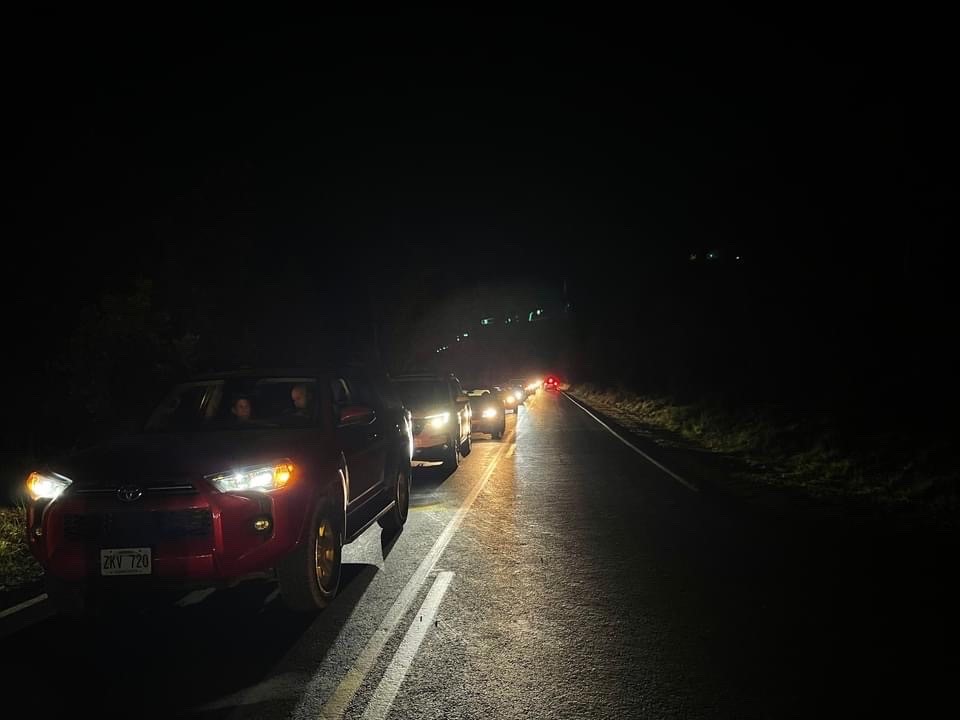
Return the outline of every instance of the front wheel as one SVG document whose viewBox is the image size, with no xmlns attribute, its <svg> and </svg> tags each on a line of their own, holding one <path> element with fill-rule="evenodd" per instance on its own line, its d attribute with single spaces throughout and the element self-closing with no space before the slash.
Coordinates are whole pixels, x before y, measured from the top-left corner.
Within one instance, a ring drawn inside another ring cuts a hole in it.
<svg viewBox="0 0 960 720">
<path fill-rule="evenodd" d="M 325 502 L 314 514 L 309 535 L 297 550 L 281 562 L 278 572 L 281 595 L 285 603 L 290 609 L 300 612 L 316 612 L 327 606 L 336 595 L 340 583 L 343 537 L 342 520 L 342 510 L 335 507 L 335 502 Z"/>
<path fill-rule="evenodd" d="M 377 521 L 385 531 L 399 531 L 404 525 L 408 516 L 411 478 L 409 463 L 401 463 L 396 473 L 394 492 L 393 497 L 394 507 Z"/>
<path fill-rule="evenodd" d="M 456 438 L 450 438 L 447 449 L 443 457 L 443 462 L 444 466 L 454 471 L 458 467 L 460 460 L 460 448 Z"/>
</svg>

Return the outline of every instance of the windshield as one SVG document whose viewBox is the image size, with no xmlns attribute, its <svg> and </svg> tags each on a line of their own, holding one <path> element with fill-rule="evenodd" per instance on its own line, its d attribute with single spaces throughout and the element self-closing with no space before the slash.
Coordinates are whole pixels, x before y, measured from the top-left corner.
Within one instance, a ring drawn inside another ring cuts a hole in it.
<svg viewBox="0 0 960 720">
<path fill-rule="evenodd" d="M 442 406 L 449 404 L 450 400 L 446 383 L 428 380 L 416 381 L 399 381 L 396 386 L 403 403 L 409 407 L 422 407 L 431 405 Z"/>
<path fill-rule="evenodd" d="M 273 427 L 295 427 L 313 424 L 317 414 L 318 386 L 315 378 L 245 377 L 208 380 L 177 385 L 152 413 L 144 428 L 149 432 L 159 432 L 213 430 Z"/>
</svg>

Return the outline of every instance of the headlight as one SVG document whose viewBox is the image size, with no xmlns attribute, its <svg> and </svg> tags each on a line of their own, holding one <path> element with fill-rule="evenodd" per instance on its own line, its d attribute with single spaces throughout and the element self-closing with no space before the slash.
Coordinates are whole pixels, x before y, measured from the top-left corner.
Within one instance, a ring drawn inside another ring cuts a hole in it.
<svg viewBox="0 0 960 720">
<path fill-rule="evenodd" d="M 257 490 L 268 491 L 276 490 L 286 487 L 294 477 L 297 469 L 295 465 L 288 460 L 284 459 L 273 463 L 243 467 L 228 471 L 205 476 L 206 480 L 210 482 L 221 492 Z"/>
<path fill-rule="evenodd" d="M 515 397 L 511 394 L 507 395 L 505 399 L 508 404 L 515 402 Z"/>
<path fill-rule="evenodd" d="M 496 417 L 497 413 L 496 408 L 487 408 L 482 411 L 482 418 L 492 418 Z"/>
<path fill-rule="evenodd" d="M 26 487 L 29 494 L 33 500 L 46 499 L 53 499 L 59 496 L 72 482 L 69 478 L 56 473 L 44 473 L 32 472 L 28 477 L 26 483 Z"/>
<path fill-rule="evenodd" d="M 514 393 L 513 397 L 518 403 L 521 399 L 521 394 L 519 393 Z"/>
<path fill-rule="evenodd" d="M 450 419 L 450 412 L 446 412 L 437 415 L 429 416 L 425 419 L 429 421 L 430 426 L 434 429 L 441 429 L 447 425 Z"/>
</svg>

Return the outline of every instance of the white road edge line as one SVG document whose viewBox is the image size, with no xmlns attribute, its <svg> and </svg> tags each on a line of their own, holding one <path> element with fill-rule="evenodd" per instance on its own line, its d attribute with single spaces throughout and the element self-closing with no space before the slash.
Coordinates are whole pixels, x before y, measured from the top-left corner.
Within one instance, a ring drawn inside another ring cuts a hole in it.
<svg viewBox="0 0 960 720">
<path fill-rule="evenodd" d="M 47 594 L 43 593 L 0 612 L 0 619 L 13 615 L 32 606 L 44 601 L 48 598 Z"/>
<path fill-rule="evenodd" d="M 663 471 L 685 487 L 694 492 L 699 492 L 698 488 L 678 475 L 674 472 L 657 461 L 623 437 L 583 405 L 572 398 L 564 390 L 563 395 L 592 418 L 613 435 L 630 448 L 643 457 L 649 462 Z"/>
<path fill-rule="evenodd" d="M 420 589 L 476 499 L 485 486 L 503 455 L 506 446 L 502 445 L 481 478 L 444 529 L 405 586 L 378 627 L 336 689 L 321 709 L 320 717 L 329 720 L 341 719 L 366 676 L 373 667 L 384 646 L 416 597 Z"/>
<path fill-rule="evenodd" d="M 400 645 L 373 694 L 362 716 L 362 720 L 382 720 L 386 718 L 421 644 L 433 622 L 442 600 L 452 580 L 454 573 L 450 571 L 442 571 L 437 576 L 423 604 L 417 612 Z"/>
</svg>

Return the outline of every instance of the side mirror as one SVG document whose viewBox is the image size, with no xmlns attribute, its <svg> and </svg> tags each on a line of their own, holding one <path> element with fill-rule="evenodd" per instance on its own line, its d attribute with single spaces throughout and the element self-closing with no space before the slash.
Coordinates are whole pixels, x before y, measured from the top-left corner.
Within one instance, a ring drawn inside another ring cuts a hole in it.
<svg viewBox="0 0 960 720">
<path fill-rule="evenodd" d="M 350 405 L 343 408 L 340 413 L 339 426 L 365 425 L 372 423 L 376 417 L 375 411 L 371 407 L 360 405 Z"/>
</svg>

